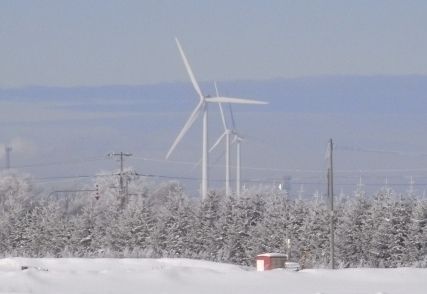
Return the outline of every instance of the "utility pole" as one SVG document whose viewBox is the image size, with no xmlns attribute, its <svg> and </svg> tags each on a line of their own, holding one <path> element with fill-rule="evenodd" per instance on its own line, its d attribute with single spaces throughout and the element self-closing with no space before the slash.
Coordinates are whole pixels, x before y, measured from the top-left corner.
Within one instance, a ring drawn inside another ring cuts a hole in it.
<svg viewBox="0 0 427 294">
<path fill-rule="evenodd" d="M 12 147 L 8 146 L 5 147 L 6 157 L 6 170 L 9 170 L 10 168 L 10 152 L 12 151 Z"/>
<path fill-rule="evenodd" d="M 120 188 L 119 195 L 122 201 L 123 204 L 124 202 L 124 198 L 126 193 L 124 191 L 123 171 L 123 161 L 124 161 L 123 157 L 126 156 L 132 156 L 132 154 L 128 153 L 122 153 L 124 152 L 116 153 L 113 152 L 108 154 L 108 156 L 110 156 L 119 157 L 120 163 L 120 176 L 119 180 Z"/>
<path fill-rule="evenodd" d="M 332 139 L 330 139 L 329 144 L 329 163 L 330 165 L 328 171 L 328 195 L 330 203 L 330 253 L 331 265 L 331 269 L 334 269 L 334 207 L 333 202 L 334 198 L 333 185 L 333 144 Z"/>
</svg>

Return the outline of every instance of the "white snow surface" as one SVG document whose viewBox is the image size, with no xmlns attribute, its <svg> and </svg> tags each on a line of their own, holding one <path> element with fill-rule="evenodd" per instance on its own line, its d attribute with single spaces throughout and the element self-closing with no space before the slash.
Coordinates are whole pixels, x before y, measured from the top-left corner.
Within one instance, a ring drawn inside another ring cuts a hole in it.
<svg viewBox="0 0 427 294">
<path fill-rule="evenodd" d="M 307 269 L 296 272 L 281 270 L 258 272 L 253 268 L 197 260 L 185 259 L 92 259 L 67 258 L 63 259 L 45 258 L 5 258 L 0 260 L 0 293 L 98 293 L 212 293 L 229 294 L 240 293 L 248 294 L 255 293 L 334 294 L 427 294 L 427 269 L 408 268 L 384 269 Z M 28 270 L 21 270 L 21 266 L 30 266 Z"/>
</svg>

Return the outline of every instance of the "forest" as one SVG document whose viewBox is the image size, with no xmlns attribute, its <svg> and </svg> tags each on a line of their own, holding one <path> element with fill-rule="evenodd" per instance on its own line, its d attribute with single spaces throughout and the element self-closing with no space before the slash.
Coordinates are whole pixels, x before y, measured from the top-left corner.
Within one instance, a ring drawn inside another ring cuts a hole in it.
<svg viewBox="0 0 427 294">
<path fill-rule="evenodd" d="M 328 267 L 330 263 L 330 212 L 327 199 L 319 194 L 289 196 L 287 192 L 275 186 L 261 185 L 244 189 L 238 199 L 235 194 L 225 196 L 223 191 L 210 191 L 206 199 L 190 197 L 183 186 L 176 180 L 153 185 L 146 177 L 132 177 L 132 173 L 127 172 L 125 193 L 118 190 L 120 176 L 116 174 L 101 174 L 96 177 L 93 184 L 80 190 L 98 190 L 89 192 L 69 191 L 56 192 L 45 191 L 37 185 L 31 175 L 20 173 L 12 170 L 0 173 L 0 256 L 45 257 L 63 258 L 68 257 L 152 258 L 169 257 L 189 258 L 244 265 L 253 265 L 257 254 L 268 252 L 279 252 L 288 254 L 290 260 L 299 262 L 304 268 L 319 268 Z M 350 195 L 341 194 L 334 197 L 335 243 L 335 262 L 337 268 L 360 267 L 427 267 L 427 201 L 409 185 L 405 193 L 397 193 L 386 185 L 371 195 L 367 195 L 363 185 L 358 185 Z"/>
</svg>

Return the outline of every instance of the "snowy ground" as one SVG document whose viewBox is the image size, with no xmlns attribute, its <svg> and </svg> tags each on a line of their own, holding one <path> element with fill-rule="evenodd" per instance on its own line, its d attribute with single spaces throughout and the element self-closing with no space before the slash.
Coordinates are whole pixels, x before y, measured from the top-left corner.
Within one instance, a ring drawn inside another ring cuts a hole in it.
<svg viewBox="0 0 427 294">
<path fill-rule="evenodd" d="M 253 268 L 246 268 L 233 265 L 186 259 L 52 259 L 6 258 L 0 260 L 0 293 L 120 293 L 218 293 L 223 294 L 232 293 L 257 294 L 261 293 L 324 294 L 423 294 L 427 293 L 427 269 L 400 268 L 396 269 L 351 269 L 331 270 L 325 269 L 317 270 L 309 269 L 296 272 L 281 270 L 258 272 Z M 40 267 L 49 271 L 32 268 L 25 270 L 21 270 L 21 266 Z"/>
</svg>

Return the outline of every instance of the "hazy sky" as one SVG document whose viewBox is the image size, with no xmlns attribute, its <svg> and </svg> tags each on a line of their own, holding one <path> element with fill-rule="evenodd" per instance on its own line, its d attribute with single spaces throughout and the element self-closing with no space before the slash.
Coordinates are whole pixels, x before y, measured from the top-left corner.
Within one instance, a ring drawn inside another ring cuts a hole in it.
<svg viewBox="0 0 427 294">
<path fill-rule="evenodd" d="M 41 177 L 94 175 L 101 169 L 114 170 L 118 165 L 105 155 L 110 152 L 131 152 L 134 156 L 126 163 L 142 173 L 164 176 L 196 178 L 201 173 L 192 167 L 200 157 L 200 119 L 182 141 L 169 161 L 163 159 L 197 102 L 197 96 L 192 88 L 174 40 L 177 36 L 206 95 L 213 92 L 213 80 L 218 80 L 221 90 L 234 96 L 268 101 L 271 105 L 260 107 L 238 107 L 234 109 L 240 132 L 271 143 L 268 147 L 248 138 L 244 151 L 244 166 L 259 168 L 246 171 L 244 175 L 251 179 L 281 180 L 283 176 L 291 175 L 295 179 L 294 192 L 303 178 L 308 183 L 312 175 L 302 174 L 301 170 L 324 171 L 325 154 L 329 138 L 341 146 L 425 153 L 426 148 L 425 127 L 427 56 L 427 1 L 299 1 L 254 1 L 250 0 L 184 1 L 109 1 L 105 0 L 35 1 L 0 0 L 0 151 L 7 145 L 12 146 L 12 165 L 24 167 L 29 164 L 27 171 Z M 401 184 L 406 185 L 410 176 L 418 176 L 419 190 L 427 190 L 426 155 L 396 159 L 395 154 L 355 153 L 341 150 L 336 157 L 336 171 L 352 170 L 350 183 L 355 185 L 362 170 L 398 170 Z M 146 85 L 142 87 L 117 87 L 60 89 L 18 88 L 31 85 L 50 87 L 69 87 L 121 85 Z M 212 115 L 210 142 L 214 142 L 222 131 L 218 112 Z M 383 182 L 390 173 L 375 172 L 375 183 Z M 218 165 L 216 186 L 222 185 L 223 169 Z M 0 160 L 5 161 L 5 152 L 0 152 Z M 316 76 L 312 79 L 287 79 Z M 86 158 L 103 161 L 94 163 Z M 316 173 L 316 181 L 323 176 Z"/>
<path fill-rule="evenodd" d="M 274 0 L 260 1 L 245 0 L 193 1 L 189 0 L 143 1 L 75 0 L 71 1 L 29 1 L 1 0 L 0 5 L 0 38 L 2 42 L 0 53 L 0 87 L 7 88 L 29 85 L 52 86 L 83 86 L 146 84 L 163 82 L 188 81 L 173 38 L 179 38 L 199 80 L 264 79 L 279 77 L 297 77 L 326 74 L 333 75 L 359 74 L 364 75 L 387 74 L 427 74 L 427 1 L 363 1 L 278 1 Z"/>
</svg>

